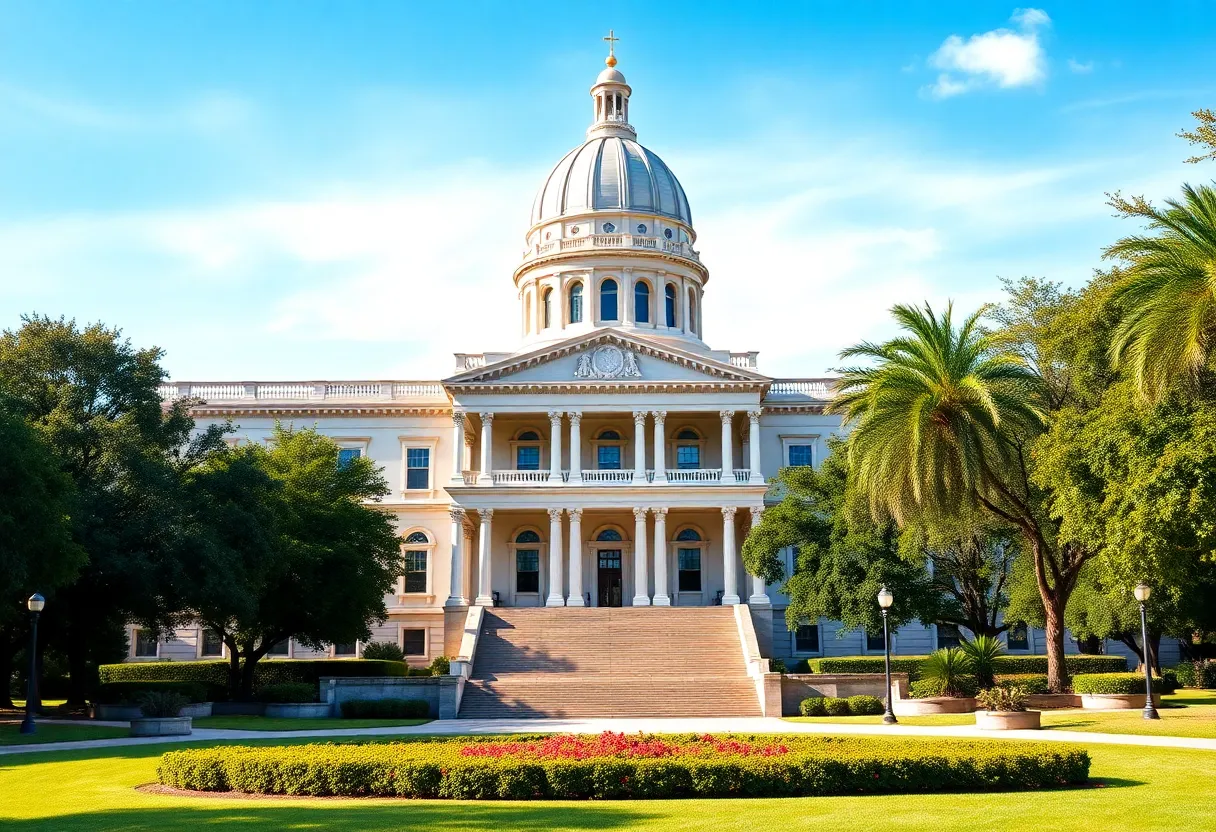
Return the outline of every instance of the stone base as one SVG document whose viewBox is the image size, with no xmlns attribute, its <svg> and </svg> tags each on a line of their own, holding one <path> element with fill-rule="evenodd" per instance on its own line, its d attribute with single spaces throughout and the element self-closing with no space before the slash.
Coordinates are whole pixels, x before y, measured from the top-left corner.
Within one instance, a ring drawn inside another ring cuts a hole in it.
<svg viewBox="0 0 1216 832">
<path fill-rule="evenodd" d="M 983 730 L 1009 730 L 1040 729 L 1040 711 L 1030 711 L 975 711 L 976 727 Z"/>
<path fill-rule="evenodd" d="M 1118 709 L 1143 709 L 1145 702 L 1145 696 L 1142 692 L 1137 694 L 1081 694 L 1081 707 L 1085 709 L 1103 710 Z M 1152 700 L 1154 707 L 1160 707 L 1160 694 L 1153 693 Z"/>
<path fill-rule="evenodd" d="M 192 722 L 190 717 L 173 717 L 169 718 L 142 718 L 130 720 L 130 737 L 150 737 L 183 736 L 192 734 Z"/>
<path fill-rule="evenodd" d="M 327 703 L 267 703 L 264 715 L 268 718 L 310 719 L 330 717 L 331 713 L 331 705 Z"/>
<path fill-rule="evenodd" d="M 918 699 L 897 699 L 893 701 L 893 711 L 896 716 L 917 716 L 924 715 L 970 713 L 975 711 L 977 707 L 977 699 L 968 697 L 929 697 Z"/>
<path fill-rule="evenodd" d="M 1082 707 L 1081 696 L 1077 694 L 1065 693 L 1058 694 L 1049 693 L 1045 694 L 1027 694 L 1026 702 L 1029 707 L 1036 709 L 1077 708 Z"/>
</svg>

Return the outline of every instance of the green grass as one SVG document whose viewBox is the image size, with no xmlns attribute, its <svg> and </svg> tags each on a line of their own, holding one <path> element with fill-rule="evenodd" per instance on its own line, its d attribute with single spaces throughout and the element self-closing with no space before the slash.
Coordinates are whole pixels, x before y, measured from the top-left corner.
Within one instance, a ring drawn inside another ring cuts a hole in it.
<svg viewBox="0 0 1216 832">
<path fill-rule="evenodd" d="M 999 829 L 1004 832 L 1090 832 L 1100 829 L 1133 829 L 1145 832 L 1216 828 L 1216 803 L 1200 798 L 1202 773 L 1212 769 L 1216 756 L 1209 751 L 1091 746 L 1093 788 L 1021 793 L 823 797 L 802 799 L 563 802 L 479 802 L 330 799 L 231 799 L 176 797 L 136 792 L 134 786 L 155 781 L 155 767 L 162 750 L 144 746 L 77 752 L 41 752 L 0 759 L 0 827 L 13 832 L 44 830 L 59 832 L 137 832 L 236 829 L 248 832 L 294 829 L 365 830 L 369 832 L 408 830 L 511 832 L 541 828 L 557 832 L 624 829 L 665 831 L 781 829 L 798 831 L 871 832 L 876 829 L 915 832 L 975 832 Z"/>
<path fill-rule="evenodd" d="M 1161 720 L 1143 720 L 1140 710 L 1096 712 L 1085 712 L 1073 709 L 1065 711 L 1043 711 L 1042 724 L 1044 729 L 1216 739 L 1216 691 L 1188 690 L 1162 697 Z M 939 715 L 899 718 L 900 724 L 934 726 L 974 725 L 973 714 L 945 714 Z M 881 716 L 858 717 L 791 717 L 788 721 L 797 722 L 830 724 L 837 723 L 872 724 L 881 723 Z"/>
<path fill-rule="evenodd" d="M 0 723 L 0 746 L 49 743 L 124 737 L 128 735 L 128 729 L 93 725 L 86 722 L 77 725 L 47 724 L 38 724 L 34 735 L 24 735 L 19 733 L 19 723 Z"/>
<path fill-rule="evenodd" d="M 426 719 L 348 719 L 336 718 L 302 719 L 273 718 L 236 715 L 238 716 L 218 716 L 195 718 L 192 723 L 193 727 L 211 729 L 262 731 L 295 731 L 352 728 L 405 727 L 425 724 L 432 720 Z"/>
</svg>

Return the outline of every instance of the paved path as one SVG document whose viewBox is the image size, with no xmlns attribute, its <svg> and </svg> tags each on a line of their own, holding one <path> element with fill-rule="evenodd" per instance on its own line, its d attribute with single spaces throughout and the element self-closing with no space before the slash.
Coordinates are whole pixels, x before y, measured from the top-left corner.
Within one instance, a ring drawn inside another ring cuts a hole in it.
<svg viewBox="0 0 1216 832">
<path fill-rule="evenodd" d="M 973 726 L 929 726 L 861 724 L 794 723 L 775 718 L 678 718 L 516 719 L 435 721 L 416 726 L 338 729 L 333 728 L 279 732 L 236 730 L 197 729 L 188 737 L 156 738 L 119 738 L 0 747 L 0 755 L 45 751 L 88 749 L 157 744 L 165 745 L 222 740 L 283 739 L 304 737 L 333 738 L 426 735 L 455 735 L 513 733 L 599 733 L 606 730 L 628 733 L 769 733 L 820 735 L 875 735 L 915 737 L 995 738 L 1194 749 L 1216 751 L 1216 739 L 1209 739 L 1050 730 L 981 731 Z M 50 724 L 82 724 L 126 727 L 126 722 L 75 722 L 60 720 L 38 720 Z"/>
</svg>

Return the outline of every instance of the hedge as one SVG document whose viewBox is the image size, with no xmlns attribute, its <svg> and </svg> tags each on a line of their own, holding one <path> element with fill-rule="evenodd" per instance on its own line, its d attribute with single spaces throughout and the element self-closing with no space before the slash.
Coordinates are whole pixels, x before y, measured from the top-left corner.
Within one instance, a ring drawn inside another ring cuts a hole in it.
<svg viewBox="0 0 1216 832">
<path fill-rule="evenodd" d="M 265 685 L 256 692 L 256 699 L 261 702 L 279 704 L 314 703 L 318 701 L 318 689 L 316 685 L 303 682 L 288 682 L 282 683 Z"/>
<path fill-rule="evenodd" d="M 274 659 L 258 661 L 254 673 L 255 690 L 267 685 L 287 683 L 306 683 L 316 686 L 322 677 L 402 677 L 407 675 L 407 665 L 403 662 L 355 659 L 331 660 Z M 181 662 L 137 662 L 101 665 L 98 669 L 101 682 L 156 681 L 192 681 L 212 685 L 222 690 L 227 688 L 229 663 L 224 660 Z"/>
<path fill-rule="evenodd" d="M 882 656 L 853 656 L 811 659 L 806 661 L 810 673 L 862 673 L 879 674 L 884 673 L 884 660 Z M 1078 654 L 1066 656 L 1065 665 L 1069 674 L 1123 672 L 1129 670 L 1125 657 Z M 996 674 L 1047 674 L 1047 657 L 1037 655 L 1004 655 L 995 659 L 993 667 Z M 892 673 L 907 673 L 910 681 L 921 679 L 921 664 L 928 656 L 916 655 L 912 656 L 892 656 L 891 661 Z"/>
<path fill-rule="evenodd" d="M 95 704 L 118 705 L 137 705 L 142 694 L 156 692 L 170 692 L 179 694 L 190 703 L 215 701 L 209 686 L 199 682 L 169 681 L 140 681 L 138 682 L 110 682 L 99 685 L 90 700 Z"/>
<path fill-rule="evenodd" d="M 909 683 L 909 696 L 914 699 L 943 696 L 944 686 L 940 679 L 921 679 Z M 962 675 L 956 679 L 955 684 L 962 696 L 973 697 L 979 692 L 978 680 L 973 675 Z"/>
<path fill-rule="evenodd" d="M 341 703 L 340 708 L 343 718 L 400 719 L 425 718 L 430 716 L 430 704 L 424 700 L 390 699 L 380 700 L 348 700 Z"/>
<path fill-rule="evenodd" d="M 684 753 L 668 756 L 543 757 L 462 754 L 470 740 L 368 744 L 320 744 L 285 746 L 227 746 L 173 751 L 163 755 L 157 769 L 158 782 L 169 787 L 199 791 L 320 796 L 360 796 L 465 799 L 624 799 L 694 797 L 774 797 L 843 794 L 1005 790 L 1087 783 L 1091 759 L 1083 748 L 1053 743 L 949 740 L 914 742 L 884 738 L 770 737 L 683 738 L 681 742 L 781 743 L 781 753 Z"/>
<path fill-rule="evenodd" d="M 1175 676 L 1180 686 L 1194 688 L 1216 688 L 1216 660 L 1199 660 L 1183 662 L 1174 668 Z"/>
<path fill-rule="evenodd" d="M 885 672 L 884 660 L 882 656 L 856 656 L 810 659 L 806 660 L 809 672 L 831 674 L 852 674 L 856 673 L 881 674 Z M 920 666 L 926 656 L 891 656 L 891 669 L 893 673 L 906 673 L 911 681 L 920 678 Z"/>
<path fill-rule="evenodd" d="M 998 687 L 1009 689 L 1017 687 L 1028 695 L 1045 694 L 1049 692 L 1047 675 L 1035 673 L 1022 673 L 1018 674 L 999 674 L 995 676 L 995 682 Z"/>
<path fill-rule="evenodd" d="M 1072 686 L 1075 693 L 1082 694 L 1145 694 L 1145 678 L 1141 673 L 1126 672 L 1118 673 L 1084 674 L 1073 677 Z M 1152 689 L 1154 693 L 1160 693 L 1166 688 L 1161 677 L 1152 676 Z"/>
</svg>

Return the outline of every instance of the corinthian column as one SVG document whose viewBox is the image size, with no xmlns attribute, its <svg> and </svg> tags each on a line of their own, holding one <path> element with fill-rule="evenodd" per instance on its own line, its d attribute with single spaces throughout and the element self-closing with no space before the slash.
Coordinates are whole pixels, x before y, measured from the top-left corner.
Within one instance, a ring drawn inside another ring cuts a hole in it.
<svg viewBox="0 0 1216 832">
<path fill-rule="evenodd" d="M 481 509 L 479 513 L 480 517 L 478 589 L 475 604 L 479 606 L 493 606 L 491 560 L 492 556 L 491 539 L 493 509 Z"/>
<path fill-rule="evenodd" d="M 722 600 L 723 605 L 736 605 L 740 603 L 737 580 L 735 530 L 734 520 L 737 509 L 733 506 L 721 508 L 723 519 L 723 558 L 724 592 Z"/>
<path fill-rule="evenodd" d="M 645 457 L 645 441 L 646 411 L 633 411 L 634 426 L 634 467 L 633 478 L 635 483 L 644 483 L 646 478 Z"/>
<path fill-rule="evenodd" d="M 655 471 L 654 482 L 663 484 L 667 481 L 665 469 L 665 423 L 666 411 L 652 411 L 654 422 L 654 465 Z"/>
<path fill-rule="evenodd" d="M 454 410 L 452 415 L 453 423 L 452 448 L 452 470 L 450 480 L 453 485 L 463 485 L 464 454 L 465 442 L 465 411 Z"/>
<path fill-rule="evenodd" d="M 564 606 L 565 602 L 562 592 L 562 559 L 563 555 L 562 538 L 562 514 L 564 510 L 560 508 L 549 508 L 548 512 L 550 519 L 549 552 L 549 587 L 545 606 L 556 607 Z"/>
<path fill-rule="evenodd" d="M 649 579 L 647 565 L 647 524 L 646 517 L 648 509 L 644 507 L 635 507 L 633 511 L 635 518 L 634 551 L 634 564 L 635 594 L 632 601 L 632 606 L 647 606 L 651 604 L 648 592 Z"/>
<path fill-rule="evenodd" d="M 561 471 L 562 443 L 562 411 L 549 411 L 548 415 L 551 426 L 550 469 L 548 479 L 549 483 L 560 483 L 562 479 Z"/>
<path fill-rule="evenodd" d="M 450 558 L 450 594 L 444 606 L 467 606 L 468 602 L 463 591 L 463 548 L 464 534 L 463 523 L 465 512 L 464 507 L 454 506 L 450 508 L 451 527 L 450 532 L 451 549 Z"/>
<path fill-rule="evenodd" d="M 750 471 L 749 482 L 755 484 L 764 484 L 764 478 L 761 468 L 760 439 L 760 420 L 762 412 L 760 409 L 748 410 L 749 426 L 749 465 Z"/>
<path fill-rule="evenodd" d="M 488 485 L 493 483 L 491 472 L 493 456 L 492 455 L 492 425 L 495 413 L 489 412 L 480 412 L 481 428 L 481 453 L 480 472 L 477 479 L 479 485 L 483 484 Z"/>
<path fill-rule="evenodd" d="M 569 592 L 565 606 L 576 607 L 585 607 L 585 601 L 583 595 L 582 570 L 581 522 L 582 508 L 572 508 L 568 510 L 569 516 Z"/>
<path fill-rule="evenodd" d="M 581 412 L 567 412 L 570 423 L 570 468 L 569 483 L 574 484 L 581 484 L 582 480 L 581 467 Z"/>
<path fill-rule="evenodd" d="M 666 516 L 668 511 L 667 507 L 658 507 L 653 509 L 654 517 L 654 541 L 655 593 L 653 599 L 653 606 L 671 606 L 671 601 L 668 593 L 669 583 L 667 566 L 666 537 Z"/>
<path fill-rule="evenodd" d="M 720 414 L 722 427 L 721 444 L 722 467 L 720 480 L 724 484 L 734 482 L 733 465 L 733 421 L 734 411 L 724 409 Z"/>
</svg>

